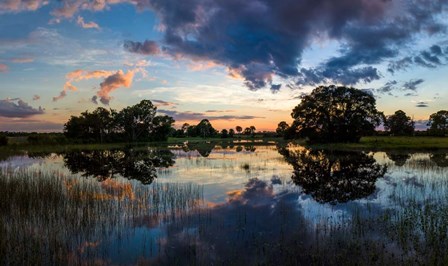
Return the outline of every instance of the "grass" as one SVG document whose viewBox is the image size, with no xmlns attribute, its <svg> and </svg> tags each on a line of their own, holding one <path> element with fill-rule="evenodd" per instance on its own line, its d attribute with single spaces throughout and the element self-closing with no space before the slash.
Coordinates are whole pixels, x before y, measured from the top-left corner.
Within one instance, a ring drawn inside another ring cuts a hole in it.
<svg viewBox="0 0 448 266">
<path fill-rule="evenodd" d="M 56 172 L 48 172 L 25 170 L 2 169 L 0 173 L 0 265 L 73 265 L 83 264 L 91 258 L 97 258 L 102 256 L 89 249 L 90 253 L 83 252 L 87 247 L 96 246 L 96 241 L 106 241 L 110 236 L 117 235 L 125 238 L 139 220 L 147 217 L 157 223 L 162 221 L 167 222 L 173 219 L 178 219 L 183 213 L 196 208 L 200 206 L 202 198 L 202 189 L 199 185 L 187 184 L 155 183 L 150 186 L 137 185 L 125 180 L 120 181 L 113 179 L 100 183 L 92 179 L 85 179 Z"/>
<path fill-rule="evenodd" d="M 348 150 L 361 150 L 376 151 L 399 150 L 427 150 L 448 149 L 448 138 L 442 137 L 414 136 L 409 137 L 377 136 L 362 137 L 359 143 L 344 143 L 322 144 L 307 144 L 305 145 L 312 148 L 321 149 Z M 303 143 L 301 140 L 299 143 Z"/>
</svg>

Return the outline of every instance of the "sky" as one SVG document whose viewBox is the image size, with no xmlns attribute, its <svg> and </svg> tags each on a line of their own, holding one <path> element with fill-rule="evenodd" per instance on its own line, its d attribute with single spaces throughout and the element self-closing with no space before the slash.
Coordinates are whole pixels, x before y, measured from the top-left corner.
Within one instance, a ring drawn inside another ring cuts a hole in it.
<svg viewBox="0 0 448 266">
<path fill-rule="evenodd" d="M 333 84 L 351 86 L 368 91 L 376 97 L 378 109 L 389 115 L 400 109 L 417 121 L 417 128 L 424 128 L 430 114 L 448 108 L 448 33 L 448 0 L 171 0 L 0 0 L 0 131 L 34 131 L 45 132 L 62 131 L 64 123 L 73 115 L 102 106 L 119 110 L 148 98 L 158 107 L 158 114 L 174 116 L 177 128 L 186 122 L 194 124 L 207 117 L 217 129 L 254 126 L 261 131 L 275 129 L 280 121 L 292 122 L 291 111 L 300 101 L 300 96 L 309 93 L 317 86 Z"/>
</svg>

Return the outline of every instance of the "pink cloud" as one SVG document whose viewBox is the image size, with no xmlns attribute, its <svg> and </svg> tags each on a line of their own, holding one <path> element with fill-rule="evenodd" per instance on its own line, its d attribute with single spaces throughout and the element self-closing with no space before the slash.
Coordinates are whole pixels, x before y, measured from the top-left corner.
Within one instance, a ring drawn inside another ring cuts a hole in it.
<svg viewBox="0 0 448 266">
<path fill-rule="evenodd" d="M 100 70 L 88 71 L 80 69 L 72 71 L 66 74 L 66 82 L 64 85 L 63 89 L 58 96 L 53 97 L 53 101 L 57 101 L 67 96 L 67 91 L 77 91 L 77 87 L 72 84 L 74 82 L 85 80 L 103 78 L 105 78 L 113 74 L 115 72 L 110 71 Z"/>
<path fill-rule="evenodd" d="M 11 62 L 16 63 L 30 63 L 34 61 L 34 58 L 26 57 L 22 58 L 13 58 L 12 57 Z"/>
<path fill-rule="evenodd" d="M 85 22 L 83 17 L 79 16 L 78 16 L 77 20 L 77 24 L 83 28 L 86 29 L 93 29 L 91 28 L 97 29 L 99 30 L 100 28 L 98 24 L 92 21 L 90 22 Z"/>
<path fill-rule="evenodd" d="M 132 84 L 132 83 L 136 70 L 130 70 L 126 73 L 124 73 L 121 69 L 114 74 L 107 77 L 100 85 L 100 91 L 98 91 L 97 95 L 100 99 L 101 103 L 108 105 L 111 99 L 110 93 L 115 90 L 121 87 L 129 88 Z"/>
<path fill-rule="evenodd" d="M 7 72 L 8 70 L 8 66 L 4 64 L 1 64 L 0 62 L 0 73 L 3 72 Z"/>
<path fill-rule="evenodd" d="M 0 11 L 7 12 L 15 12 L 30 11 L 34 11 L 38 9 L 43 6 L 47 5 L 50 2 L 47 0 L 3 0 L 0 4 Z"/>
</svg>

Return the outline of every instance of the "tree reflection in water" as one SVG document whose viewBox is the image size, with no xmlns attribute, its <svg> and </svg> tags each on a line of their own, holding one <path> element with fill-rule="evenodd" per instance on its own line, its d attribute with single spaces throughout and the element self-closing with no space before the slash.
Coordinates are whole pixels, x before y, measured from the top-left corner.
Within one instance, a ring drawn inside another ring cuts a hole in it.
<svg viewBox="0 0 448 266">
<path fill-rule="evenodd" d="M 348 151 L 332 151 L 307 149 L 299 150 L 291 150 L 287 148 L 279 148 L 279 152 L 285 157 L 286 161 L 292 165 L 294 169 L 292 177 L 293 182 L 302 187 L 304 192 L 311 195 L 317 202 L 336 204 L 366 197 L 375 192 L 375 183 L 377 179 L 383 177 L 387 169 L 386 166 L 379 165 L 372 156 L 362 152 Z"/>
<path fill-rule="evenodd" d="M 137 180 L 144 184 L 151 184 L 153 180 L 157 177 L 157 167 L 169 167 L 175 164 L 174 155 L 170 150 L 158 150 L 144 149 L 138 150 L 130 148 L 126 148 L 121 150 L 100 150 L 78 151 L 72 151 L 64 154 L 64 162 L 67 168 L 73 173 L 80 173 L 84 176 L 88 177 L 92 176 L 101 181 L 111 178 L 118 174 L 125 178 Z"/>
<path fill-rule="evenodd" d="M 438 167 L 448 167 L 448 154 L 446 153 L 432 153 L 430 156 L 430 160 L 435 163 Z"/>
<path fill-rule="evenodd" d="M 386 152 L 386 154 L 390 160 L 392 160 L 396 166 L 404 166 L 407 160 L 411 158 L 411 154 L 402 152 Z"/>
</svg>

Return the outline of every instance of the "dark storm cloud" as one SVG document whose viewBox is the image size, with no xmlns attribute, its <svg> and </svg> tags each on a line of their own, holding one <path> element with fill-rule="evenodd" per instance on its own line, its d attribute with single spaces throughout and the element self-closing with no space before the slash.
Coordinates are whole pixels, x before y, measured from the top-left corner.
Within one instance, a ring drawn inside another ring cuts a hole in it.
<svg viewBox="0 0 448 266">
<path fill-rule="evenodd" d="M 187 111 L 185 112 L 181 112 L 170 110 L 158 110 L 160 113 L 171 116 L 177 121 L 196 120 L 208 119 L 209 120 L 249 120 L 259 118 L 265 118 L 263 117 L 262 117 L 247 115 L 240 116 L 236 115 L 219 115 L 221 116 L 208 115 L 204 113 L 196 112 L 191 112 Z"/>
<path fill-rule="evenodd" d="M 407 82 L 404 83 L 403 88 L 404 90 L 408 90 L 415 91 L 417 90 L 417 86 L 423 83 L 425 81 L 422 79 L 417 79 L 415 80 L 411 80 Z"/>
<path fill-rule="evenodd" d="M 425 50 L 421 51 L 417 54 L 413 56 L 409 56 L 393 62 L 389 63 L 388 68 L 388 72 L 395 73 L 396 71 L 405 70 L 415 65 L 422 67 L 429 68 L 435 68 L 441 65 L 445 64 L 448 57 L 447 49 L 442 48 L 442 46 L 438 45 L 432 45 L 431 47 Z"/>
<path fill-rule="evenodd" d="M 143 42 L 136 42 L 128 40 L 124 42 L 124 49 L 130 52 L 135 53 L 146 55 L 155 55 L 160 53 L 160 50 L 159 46 L 156 42 L 147 40 Z"/>
<path fill-rule="evenodd" d="M 249 0 L 245 1 L 237 0 L 142 0 L 137 1 L 139 8 L 148 7 L 158 14 L 164 34 L 164 52 L 177 57 L 182 56 L 197 60 L 209 60 L 227 66 L 232 73 L 237 73 L 245 79 L 244 84 L 251 90 L 272 86 L 273 76 L 289 79 L 297 79 L 297 85 L 313 85 L 332 82 L 347 84 L 353 84 L 380 79 L 381 75 L 375 65 L 397 57 L 402 46 L 407 44 L 417 33 L 435 34 L 446 28 L 436 17 L 446 11 L 447 0 L 408 0 L 403 2 L 383 0 L 305 0 L 301 1 L 291 0 Z M 310 46 L 317 38 L 326 38 L 339 41 L 344 44 L 340 51 L 340 55 L 333 57 L 315 67 L 305 69 L 300 66 L 304 49 Z M 435 50 L 428 54 L 417 55 L 425 62 L 435 64 L 438 60 L 434 56 Z M 144 44 L 140 43 L 128 42 L 127 50 L 142 53 Z"/>
<path fill-rule="evenodd" d="M 36 108 L 33 107 L 29 105 L 29 104 L 18 98 L 12 99 L 7 99 L 9 98 L 1 100 L 0 101 L 0 117 L 20 118 L 24 118 L 44 113 L 44 109 L 40 107 Z"/>
<path fill-rule="evenodd" d="M 395 80 L 391 80 L 393 81 L 388 81 L 385 85 L 378 89 L 378 92 L 383 93 L 389 93 L 397 88 L 397 86 L 398 82 Z"/>
</svg>

